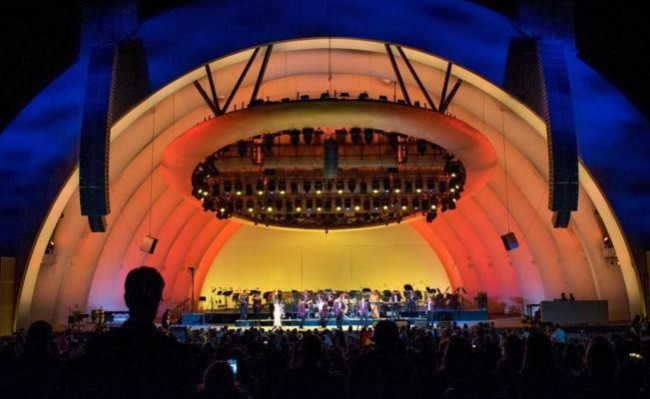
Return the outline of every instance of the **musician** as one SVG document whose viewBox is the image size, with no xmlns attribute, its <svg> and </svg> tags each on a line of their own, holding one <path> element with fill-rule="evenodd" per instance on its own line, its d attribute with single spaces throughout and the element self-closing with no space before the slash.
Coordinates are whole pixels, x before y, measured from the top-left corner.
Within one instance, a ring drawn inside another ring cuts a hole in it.
<svg viewBox="0 0 650 399">
<path fill-rule="evenodd" d="M 317 297 L 317 305 L 321 327 L 324 328 L 327 326 L 327 321 L 329 314 L 329 307 L 328 302 L 320 293 Z"/>
<path fill-rule="evenodd" d="M 253 305 L 254 319 L 258 320 L 258 323 L 261 317 L 262 301 L 262 297 L 261 299 L 260 293 L 256 292 L 253 297 Z"/>
<path fill-rule="evenodd" d="M 435 301 L 433 297 L 430 293 L 427 297 L 425 308 L 426 310 L 427 328 L 433 326 L 434 319 Z"/>
<path fill-rule="evenodd" d="M 371 312 L 370 317 L 377 319 L 380 317 L 379 308 L 379 301 L 380 295 L 378 290 L 373 290 L 371 294 L 370 295 L 370 308 Z"/>
<path fill-rule="evenodd" d="M 170 309 L 167 308 L 163 314 L 162 317 L 162 328 L 165 329 L 169 329 L 171 325 L 171 313 Z"/>
<path fill-rule="evenodd" d="M 342 293 L 334 300 L 333 307 L 333 312 L 336 318 L 336 324 L 338 329 L 342 329 L 343 325 L 343 318 L 347 310 L 347 301 L 344 294 Z"/>
<path fill-rule="evenodd" d="M 364 328 L 368 325 L 369 309 L 369 304 L 365 297 L 366 296 L 362 297 L 357 306 L 357 311 L 361 322 Z"/>
<path fill-rule="evenodd" d="M 304 291 L 302 295 L 301 295 L 299 299 L 297 311 L 297 315 L 300 320 L 299 326 L 302 330 L 305 320 L 307 317 L 309 312 L 308 311 L 309 302 L 311 302 L 308 291 Z"/>
<path fill-rule="evenodd" d="M 413 291 L 410 290 L 405 292 L 406 300 L 406 307 L 407 311 L 409 314 L 409 316 L 416 316 L 417 314 L 417 308 L 415 299 L 415 295 Z"/>
<path fill-rule="evenodd" d="M 392 318 L 397 318 L 399 315 L 400 303 L 401 299 L 401 295 L 398 290 L 394 290 L 391 296 L 392 314 Z"/>
<path fill-rule="evenodd" d="M 248 312 L 248 294 L 246 290 L 243 290 L 239 297 L 239 301 L 240 319 L 243 320 L 247 320 Z"/>
</svg>

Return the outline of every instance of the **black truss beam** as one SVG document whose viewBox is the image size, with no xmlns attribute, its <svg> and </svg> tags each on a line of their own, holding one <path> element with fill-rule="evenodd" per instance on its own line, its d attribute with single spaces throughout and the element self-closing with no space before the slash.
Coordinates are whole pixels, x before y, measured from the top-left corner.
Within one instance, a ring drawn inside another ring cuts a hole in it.
<svg viewBox="0 0 650 399">
<path fill-rule="evenodd" d="M 463 82 L 461 79 L 458 79 L 449 94 L 446 98 L 444 103 L 442 104 L 441 105 L 439 112 L 444 113 L 450 104 L 453 99 L 459 88 Z"/>
<path fill-rule="evenodd" d="M 410 62 L 410 61 L 406 56 L 401 46 L 396 46 L 401 56 L 415 80 L 426 99 L 430 107 L 435 111 L 437 111 L 437 108 L 434 103 L 427 90 L 423 84 L 419 76 Z"/>
<path fill-rule="evenodd" d="M 441 109 L 443 106 L 445 102 L 447 91 L 450 76 L 451 72 L 452 64 L 453 63 L 449 62 L 447 67 L 444 81 L 440 99 L 439 112 L 443 112 Z"/>
<path fill-rule="evenodd" d="M 388 43 L 385 43 L 386 50 L 390 60 L 393 69 L 400 86 L 403 96 L 407 104 L 411 106 L 411 101 L 407 90 L 396 62 L 394 55 L 390 46 Z"/>
<path fill-rule="evenodd" d="M 220 111 L 214 103 L 210 98 L 203 88 L 198 82 L 199 81 L 193 81 L 194 85 L 206 103 L 210 108 L 214 114 L 216 116 L 215 117 L 220 115 Z"/>
<path fill-rule="evenodd" d="M 273 44 L 269 44 L 266 49 L 260 70 L 253 90 L 251 97 L 250 103 L 252 104 L 257 98 L 258 93 L 266 70 L 273 46 Z"/>
<path fill-rule="evenodd" d="M 230 94 L 223 107 L 222 113 L 226 113 L 231 103 L 241 84 L 245 78 L 261 47 L 257 47 L 248 61 L 238 79 Z"/>
<path fill-rule="evenodd" d="M 205 67 L 208 80 L 211 92 L 213 103 L 214 103 L 216 108 L 219 112 L 220 115 L 222 113 L 220 108 L 218 99 L 214 82 L 211 70 L 209 64 L 206 64 Z"/>
</svg>

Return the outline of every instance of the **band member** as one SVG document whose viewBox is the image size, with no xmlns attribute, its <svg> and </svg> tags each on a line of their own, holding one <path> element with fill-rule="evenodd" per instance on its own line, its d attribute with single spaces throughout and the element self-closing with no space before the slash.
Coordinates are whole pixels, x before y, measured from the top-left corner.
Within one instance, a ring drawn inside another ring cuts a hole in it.
<svg viewBox="0 0 650 399">
<path fill-rule="evenodd" d="M 306 319 L 308 314 L 309 295 L 307 291 L 304 291 L 299 300 L 298 305 L 297 311 L 297 315 L 300 320 L 300 322 L 299 327 L 302 329 L 304 325 L 305 319 Z"/>
<path fill-rule="evenodd" d="M 246 290 L 243 290 L 239 297 L 239 301 L 240 319 L 243 320 L 247 320 L 248 312 L 248 295 Z"/>
<path fill-rule="evenodd" d="M 253 297 L 253 307 L 254 317 L 258 322 L 259 323 L 261 316 L 262 303 L 262 299 L 259 293 L 256 292 Z"/>
<path fill-rule="evenodd" d="M 427 298 L 425 307 L 426 311 L 427 327 L 429 327 L 433 326 L 434 318 L 435 301 L 432 295 L 427 295 Z"/>
<path fill-rule="evenodd" d="M 399 310 L 401 298 L 401 294 L 396 290 L 394 290 L 391 296 L 392 314 L 392 318 L 397 318 L 399 315 Z"/>
<path fill-rule="evenodd" d="M 379 308 L 379 301 L 380 295 L 378 290 L 373 290 L 371 294 L 370 295 L 370 308 L 371 312 L 370 317 L 377 319 L 380 317 Z"/>
<path fill-rule="evenodd" d="M 405 292 L 406 302 L 406 309 L 409 314 L 409 316 L 414 317 L 412 316 L 417 316 L 417 308 L 415 299 L 415 295 L 413 291 L 407 291 Z"/>
<path fill-rule="evenodd" d="M 165 329 L 169 329 L 171 325 L 171 313 L 170 309 L 167 308 L 163 314 L 162 317 L 162 328 Z"/>
<path fill-rule="evenodd" d="M 336 318 L 336 324 L 338 329 L 342 329 L 343 323 L 343 319 L 344 315 L 347 311 L 347 305 L 346 301 L 345 294 L 341 293 L 334 301 L 333 308 L 333 312 Z"/>
<path fill-rule="evenodd" d="M 320 323 L 321 327 L 325 328 L 327 326 L 327 322 L 329 315 L 329 306 L 327 301 L 320 295 L 319 294 L 317 301 Z"/>
<path fill-rule="evenodd" d="M 368 325 L 369 309 L 369 304 L 365 297 L 362 297 L 358 304 L 357 305 L 357 311 L 361 322 L 364 328 Z"/>
</svg>

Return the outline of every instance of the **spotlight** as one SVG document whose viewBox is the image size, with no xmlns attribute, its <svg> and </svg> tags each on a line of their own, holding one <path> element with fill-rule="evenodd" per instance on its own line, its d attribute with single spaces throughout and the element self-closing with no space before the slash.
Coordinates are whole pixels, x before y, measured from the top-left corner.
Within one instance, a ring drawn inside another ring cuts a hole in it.
<svg viewBox="0 0 650 399">
<path fill-rule="evenodd" d="M 344 129 L 338 129 L 334 131 L 338 142 L 341 143 L 345 143 L 345 136 L 347 135 L 347 131 Z"/>
<path fill-rule="evenodd" d="M 420 194 L 422 191 L 423 186 L 423 182 L 421 177 L 418 177 L 415 181 L 415 183 L 414 184 L 416 193 Z"/>
<path fill-rule="evenodd" d="M 418 139 L 416 144 L 418 153 L 421 156 L 425 155 L 427 147 L 427 143 L 425 140 L 419 139 Z"/>
<path fill-rule="evenodd" d="M 428 178 L 427 181 L 427 189 L 430 193 L 433 192 L 433 191 L 435 187 L 435 182 L 433 178 Z"/>
<path fill-rule="evenodd" d="M 377 194 L 379 190 L 379 182 L 377 179 L 373 179 L 371 183 L 371 186 L 373 194 Z"/>
<path fill-rule="evenodd" d="M 232 190 L 232 181 L 230 180 L 225 180 L 223 184 L 223 189 L 225 193 L 230 193 Z"/>
<path fill-rule="evenodd" d="M 283 179 L 278 182 L 278 188 L 280 192 L 281 196 L 285 194 L 287 189 L 287 185 L 286 180 Z"/>
<path fill-rule="evenodd" d="M 237 142 L 238 154 L 241 157 L 239 158 L 243 158 L 246 156 L 247 150 L 247 145 L 246 141 L 242 140 L 241 140 Z"/>
<path fill-rule="evenodd" d="M 313 141 L 314 129 L 312 128 L 304 128 L 303 131 L 303 140 L 305 144 L 310 145 L 311 145 L 312 141 Z"/>
<path fill-rule="evenodd" d="M 352 201 L 349 197 L 344 199 L 343 203 L 346 210 L 347 211 L 349 211 L 351 207 Z"/>
<path fill-rule="evenodd" d="M 291 144 L 295 147 L 298 147 L 300 143 L 300 131 L 296 129 L 289 131 L 290 139 Z"/>
<path fill-rule="evenodd" d="M 263 145 L 265 153 L 268 154 L 271 152 L 274 142 L 274 135 L 272 134 L 265 134 L 263 137 Z"/>
<path fill-rule="evenodd" d="M 262 180 L 258 180 L 257 184 L 256 185 L 256 190 L 258 195 L 263 195 L 264 193 L 264 183 Z"/>
<path fill-rule="evenodd" d="M 351 127 L 350 132 L 351 140 L 354 145 L 358 145 L 360 143 L 361 133 L 361 129 L 356 127 L 352 128 Z"/>
<path fill-rule="evenodd" d="M 374 138 L 374 131 L 371 129 L 364 129 L 364 139 L 365 143 L 369 145 L 370 144 L 373 142 Z"/>
<path fill-rule="evenodd" d="M 353 193 L 355 191 L 356 187 L 356 180 L 354 179 L 349 179 L 348 182 L 348 189 L 350 193 Z"/>
<path fill-rule="evenodd" d="M 342 180 L 337 180 L 336 183 L 336 188 L 338 195 L 343 194 L 344 186 L 344 181 Z"/>
<path fill-rule="evenodd" d="M 401 181 L 399 178 L 395 178 L 393 181 L 393 188 L 394 192 L 398 194 L 401 193 L 401 188 L 402 186 Z"/>
<path fill-rule="evenodd" d="M 384 192 L 386 193 L 390 193 L 390 179 L 387 177 L 383 179 L 383 184 Z"/>
<path fill-rule="evenodd" d="M 243 183 L 240 179 L 236 180 L 234 185 L 236 193 L 238 196 L 242 194 L 243 188 Z"/>
<path fill-rule="evenodd" d="M 410 194 L 413 192 L 413 182 L 411 181 L 405 181 L 404 188 L 405 189 L 405 193 Z"/>
<path fill-rule="evenodd" d="M 368 190 L 367 184 L 365 180 L 362 180 L 360 183 L 360 193 L 363 194 L 367 194 Z"/>
</svg>

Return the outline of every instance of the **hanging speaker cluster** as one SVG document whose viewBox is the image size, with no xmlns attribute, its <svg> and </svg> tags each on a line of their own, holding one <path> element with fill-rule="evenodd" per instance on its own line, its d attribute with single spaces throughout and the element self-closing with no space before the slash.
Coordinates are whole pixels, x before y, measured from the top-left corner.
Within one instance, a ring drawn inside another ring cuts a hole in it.
<svg viewBox="0 0 650 399">
<path fill-rule="evenodd" d="M 502 241 L 506 250 L 509 251 L 513 250 L 519 247 L 519 244 L 515 235 L 512 231 L 508 233 L 501 236 Z"/>
</svg>

